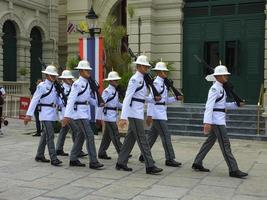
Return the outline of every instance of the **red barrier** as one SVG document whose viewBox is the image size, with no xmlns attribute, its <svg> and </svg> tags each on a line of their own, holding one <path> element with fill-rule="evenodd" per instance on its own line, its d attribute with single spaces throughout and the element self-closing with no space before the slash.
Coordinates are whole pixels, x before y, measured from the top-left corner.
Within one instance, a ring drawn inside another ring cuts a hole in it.
<svg viewBox="0 0 267 200">
<path fill-rule="evenodd" d="M 28 97 L 20 97 L 20 101 L 19 112 L 19 119 L 24 119 L 26 113 L 28 109 L 30 102 L 30 98 Z"/>
</svg>

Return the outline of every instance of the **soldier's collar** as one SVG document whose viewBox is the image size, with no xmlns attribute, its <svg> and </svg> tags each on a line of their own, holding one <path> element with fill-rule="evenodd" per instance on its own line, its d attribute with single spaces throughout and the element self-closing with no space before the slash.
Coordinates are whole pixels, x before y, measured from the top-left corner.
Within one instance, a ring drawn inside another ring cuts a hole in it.
<svg viewBox="0 0 267 200">
<path fill-rule="evenodd" d="M 53 83 L 47 79 L 46 78 L 44 82 L 48 85 L 51 86 Z"/>
<path fill-rule="evenodd" d="M 82 81 L 87 83 L 89 81 L 87 79 L 81 76 L 78 78 Z"/>
<path fill-rule="evenodd" d="M 159 76 L 157 76 L 155 80 L 157 79 L 158 80 L 162 82 L 164 82 L 164 79 Z"/>
<path fill-rule="evenodd" d="M 223 86 L 223 84 L 218 81 L 216 81 L 215 84 L 221 86 Z"/>
<path fill-rule="evenodd" d="M 143 74 L 138 71 L 136 71 L 136 75 L 139 77 L 142 77 L 143 79 L 144 75 L 145 74 Z"/>
<path fill-rule="evenodd" d="M 113 85 L 109 84 L 109 88 L 113 89 L 111 90 L 116 90 L 116 89 Z"/>
</svg>

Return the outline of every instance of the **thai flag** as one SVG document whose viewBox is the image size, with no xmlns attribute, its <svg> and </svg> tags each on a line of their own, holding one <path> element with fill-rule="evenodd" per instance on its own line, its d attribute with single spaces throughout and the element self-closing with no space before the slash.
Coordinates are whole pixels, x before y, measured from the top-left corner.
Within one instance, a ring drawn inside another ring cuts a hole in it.
<svg viewBox="0 0 267 200">
<path fill-rule="evenodd" d="M 96 80 L 99 84 L 100 88 L 100 94 L 103 90 L 104 68 L 104 55 L 103 38 L 101 37 L 97 37 L 93 38 L 80 38 L 79 41 L 79 52 L 80 58 L 84 60 L 88 60 L 92 69 L 93 69 L 91 73 L 92 78 Z"/>
<path fill-rule="evenodd" d="M 99 90 L 100 94 L 101 94 L 103 90 L 104 72 L 104 53 L 103 38 L 101 37 L 96 37 L 92 38 L 80 38 L 79 41 L 79 54 L 81 59 L 84 60 L 88 60 L 92 69 L 91 74 L 92 78 L 98 82 L 100 87 Z M 95 108 L 90 110 L 94 112 L 92 114 L 91 112 L 92 121 L 94 121 L 94 115 Z"/>
</svg>

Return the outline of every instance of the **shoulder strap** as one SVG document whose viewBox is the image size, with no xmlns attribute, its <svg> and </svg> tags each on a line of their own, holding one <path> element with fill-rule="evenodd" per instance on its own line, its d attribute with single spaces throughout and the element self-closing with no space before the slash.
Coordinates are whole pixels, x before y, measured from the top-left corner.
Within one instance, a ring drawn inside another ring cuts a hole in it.
<svg viewBox="0 0 267 200">
<path fill-rule="evenodd" d="M 71 87 L 68 92 L 66 94 L 67 98 L 68 97 L 71 91 Z"/>
<path fill-rule="evenodd" d="M 218 102 L 223 99 L 224 95 L 224 91 L 223 89 L 223 93 L 221 97 L 217 98 L 215 102 L 217 103 Z"/>
<path fill-rule="evenodd" d="M 52 92 L 53 84 L 52 85 L 50 89 L 47 93 L 43 94 L 40 99 L 41 99 L 47 96 Z"/>
<path fill-rule="evenodd" d="M 87 89 L 88 88 L 88 84 L 87 82 L 85 89 L 82 91 L 78 93 L 78 96 L 82 95 Z"/>
<path fill-rule="evenodd" d="M 117 90 L 114 94 L 114 95 L 107 99 L 106 103 L 110 102 L 112 100 L 116 97 L 117 93 Z"/>
<path fill-rule="evenodd" d="M 165 89 L 165 84 L 163 84 L 163 88 L 161 92 L 158 94 L 162 95 L 164 93 Z"/>
<path fill-rule="evenodd" d="M 144 87 L 144 82 L 146 81 L 143 81 L 142 85 L 137 88 L 136 89 L 134 93 L 138 92 L 139 91 Z"/>
</svg>

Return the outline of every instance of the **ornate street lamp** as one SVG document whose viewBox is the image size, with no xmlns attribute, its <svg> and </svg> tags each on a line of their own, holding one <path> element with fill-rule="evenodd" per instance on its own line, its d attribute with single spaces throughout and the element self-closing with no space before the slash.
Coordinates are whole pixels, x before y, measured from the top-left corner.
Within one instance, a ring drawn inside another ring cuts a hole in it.
<svg viewBox="0 0 267 200">
<path fill-rule="evenodd" d="M 98 23 L 98 17 L 93 9 L 93 6 L 91 6 L 91 8 L 86 16 L 87 22 L 89 29 L 90 36 L 93 37 L 96 35 L 94 34 L 100 34 L 101 32 L 101 28 L 99 28 L 97 27 Z"/>
</svg>

